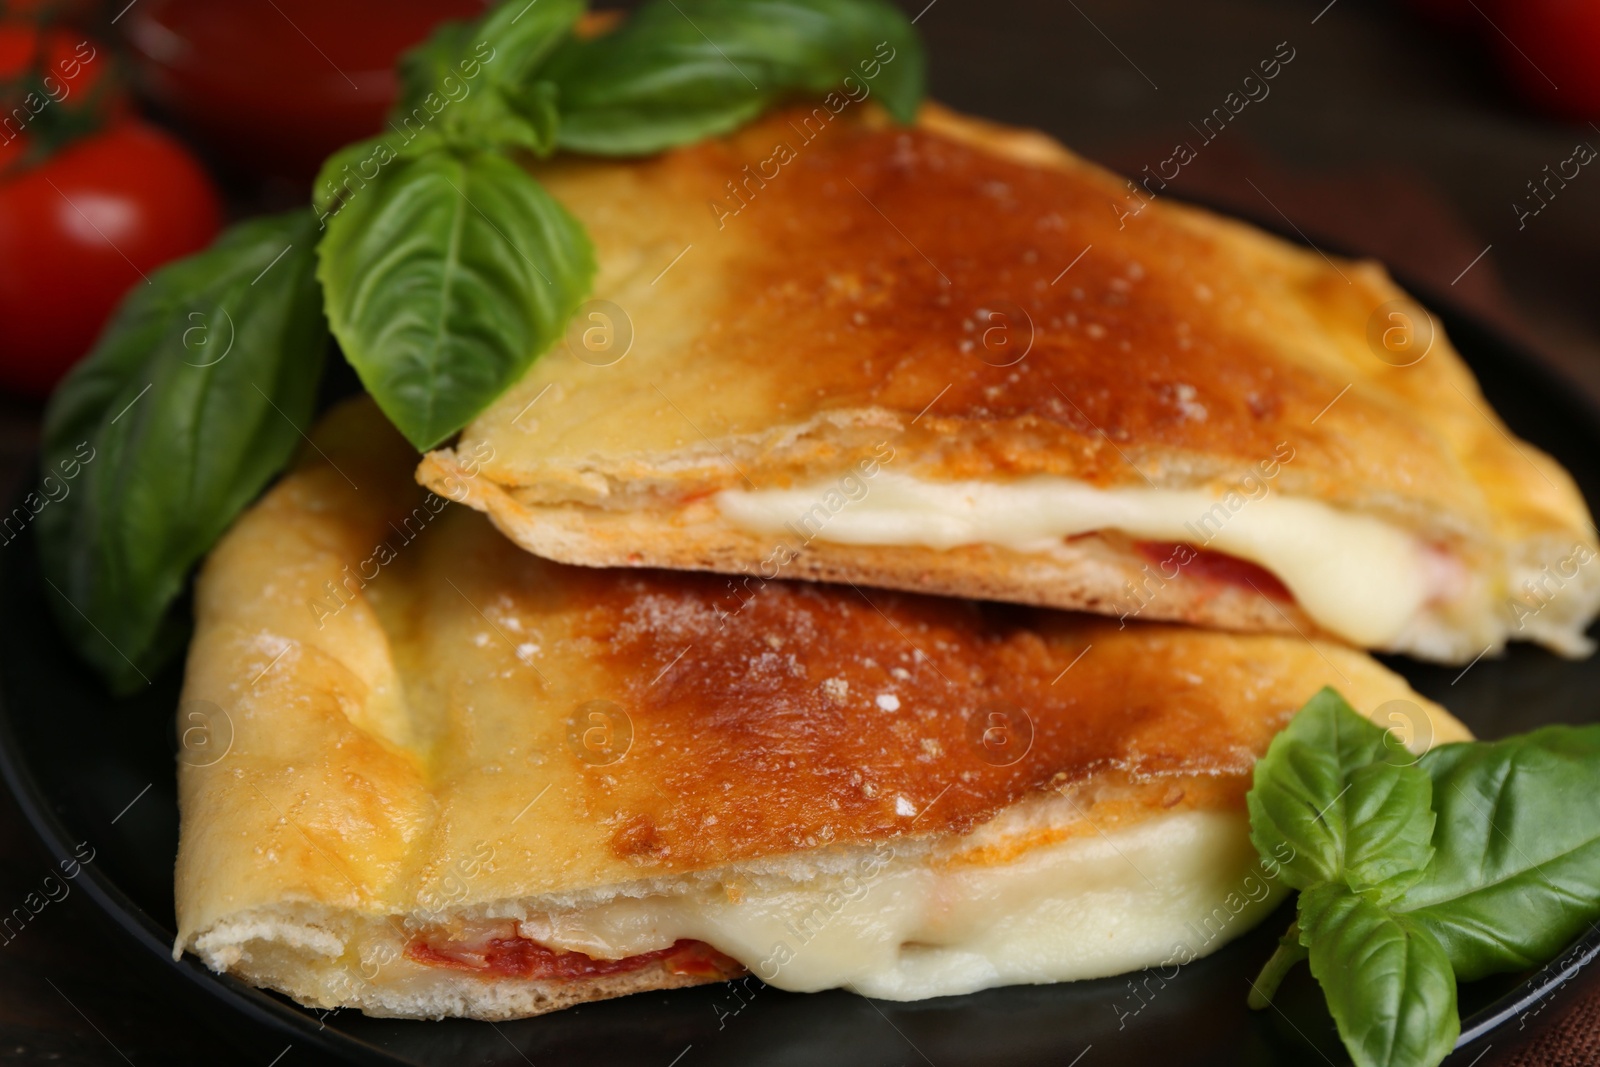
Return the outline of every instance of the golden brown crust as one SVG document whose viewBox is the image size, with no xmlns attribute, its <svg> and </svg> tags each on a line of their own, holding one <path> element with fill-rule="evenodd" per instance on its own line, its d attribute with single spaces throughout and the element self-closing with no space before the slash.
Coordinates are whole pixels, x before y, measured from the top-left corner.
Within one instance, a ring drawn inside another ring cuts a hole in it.
<svg viewBox="0 0 1600 1067">
<path fill-rule="evenodd" d="M 1585 506 L 1564 470 L 1534 449 L 1509 437 L 1442 333 L 1419 363 L 1401 368 L 1377 357 L 1370 337 L 1391 300 L 1420 322 L 1427 318 L 1373 263 L 1338 262 L 1162 197 L 1146 204 L 1123 183 L 1039 135 L 985 124 L 929 106 L 916 130 L 894 129 L 869 108 L 824 122 L 802 109 L 778 114 L 731 136 L 634 163 L 554 162 L 539 175 L 590 229 L 601 257 L 596 296 L 625 310 L 634 335 L 629 353 L 613 366 L 587 365 L 561 345 L 466 431 L 454 457 L 487 454 L 482 473 L 526 512 L 526 523 L 501 525 L 536 553 L 561 540 L 563 561 L 611 566 L 625 536 L 641 564 L 751 569 L 757 564 L 723 528 L 702 544 L 682 511 L 716 489 L 787 486 L 843 470 L 889 439 L 910 474 L 940 480 L 1057 474 L 1099 485 L 1213 486 L 1234 481 L 1284 448 L 1293 450 L 1273 490 L 1375 515 L 1446 548 L 1485 582 L 1478 615 L 1508 608 L 1517 564 L 1539 565 L 1596 543 Z M 1273 628 L 1273 612 L 1233 609 L 1225 596 L 1209 608 L 1168 598 L 1164 617 Z M 838 546 L 817 545 L 819 573 L 906 587 Z M 987 596 L 973 568 L 923 552 L 942 589 Z M 1502 621 L 1479 619 L 1456 636 L 1469 657 Z M 1011 316 L 1006 348 L 979 313 L 998 306 Z M 1064 575 L 1053 606 L 1094 607 Z M 570 506 L 594 512 L 595 542 L 583 542 Z M 641 512 L 648 525 L 624 532 L 606 511 Z M 1584 622 L 1600 587 L 1587 580 L 1573 612 Z M 1003 578 L 999 595 L 1026 600 Z M 1121 586 L 1091 591 L 1105 604 Z M 1026 358 L 1007 364 L 1031 334 Z M 471 501 L 487 508 L 488 487 Z"/>
</svg>

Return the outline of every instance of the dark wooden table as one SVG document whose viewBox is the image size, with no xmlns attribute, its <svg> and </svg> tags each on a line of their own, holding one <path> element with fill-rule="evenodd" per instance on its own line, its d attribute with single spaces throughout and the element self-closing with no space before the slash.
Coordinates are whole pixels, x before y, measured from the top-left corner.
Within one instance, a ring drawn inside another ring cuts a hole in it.
<svg viewBox="0 0 1600 1067">
<path fill-rule="evenodd" d="M 1600 389 L 1600 174 L 1582 174 L 1524 226 L 1513 207 L 1546 166 L 1567 158 L 1580 140 L 1600 147 L 1600 128 L 1556 123 L 1529 114 L 1502 90 L 1487 51 L 1470 39 L 1454 39 L 1384 3 L 1356 1 L 1236 0 L 1199 4 L 1182 0 L 960 0 L 908 1 L 931 47 L 935 94 L 953 106 L 999 119 L 1046 128 L 1086 155 L 1133 174 L 1168 157 L 1179 140 L 1201 145 L 1169 192 L 1301 231 L 1321 245 L 1380 257 L 1427 298 L 1466 308 L 1517 338 L 1597 400 Z M 30 1065 L 273 1063 L 279 1047 L 240 1052 L 209 1032 L 207 1023 L 151 992 L 148 964 L 106 940 L 78 895 L 48 906 L 14 941 L 0 945 L 0 1062 Z M 1494 1050 L 1482 1063 L 1557 1064 L 1596 1063 L 1586 1039 L 1600 1033 L 1600 999 L 1564 992 L 1544 1015 L 1542 1042 L 1509 1060 Z M 50 863 L 30 840 L 9 798 L 0 798 L 0 905 L 8 909 L 36 887 Z M 1202 144 L 1193 127 L 1283 42 L 1294 54 L 1261 101 L 1251 104 L 1215 138 Z M 37 433 L 37 407 L 0 397 L 0 486 L 10 495 Z"/>
</svg>

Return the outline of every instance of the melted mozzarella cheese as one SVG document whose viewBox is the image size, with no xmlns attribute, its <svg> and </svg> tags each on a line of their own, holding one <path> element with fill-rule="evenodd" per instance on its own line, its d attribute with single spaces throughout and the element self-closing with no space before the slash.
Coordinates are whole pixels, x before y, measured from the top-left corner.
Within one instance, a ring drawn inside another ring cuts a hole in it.
<svg viewBox="0 0 1600 1067">
<path fill-rule="evenodd" d="M 1131 487 L 1101 489 L 1068 478 L 1037 476 L 1002 484 L 975 482 L 936 483 L 885 471 L 864 482 L 866 489 L 851 500 L 833 483 L 783 489 L 721 491 L 714 500 L 726 520 L 748 531 L 859 545 L 917 545 L 944 550 L 967 544 L 992 544 L 1035 555 L 1059 550 L 1063 538 L 1101 530 L 1119 530 L 1137 539 L 1180 542 L 1226 553 L 1261 565 L 1282 581 L 1308 615 L 1326 630 L 1366 647 L 1384 647 L 1397 637 L 1433 594 L 1424 548 L 1406 532 L 1375 518 L 1342 511 L 1319 501 L 1269 494 L 1252 498 L 1236 492 L 1219 496 L 1206 491 Z"/>
<path fill-rule="evenodd" d="M 887 846 L 865 851 L 850 870 L 731 894 L 722 886 L 690 889 L 681 894 L 616 899 L 603 905 L 523 922 L 519 933 L 549 946 L 616 959 L 663 948 L 680 939 L 700 939 L 736 959 L 769 984 L 796 992 L 845 987 L 876 998 L 906 1000 L 961 994 L 1005 984 L 1053 982 L 1110 976 L 1153 966 L 1175 966 L 1208 953 L 1253 926 L 1281 897 L 1281 885 L 1263 873 L 1242 812 L 1193 811 L 1164 814 L 1105 834 L 1086 834 L 1029 850 L 1010 862 L 995 865 L 906 859 Z"/>
</svg>

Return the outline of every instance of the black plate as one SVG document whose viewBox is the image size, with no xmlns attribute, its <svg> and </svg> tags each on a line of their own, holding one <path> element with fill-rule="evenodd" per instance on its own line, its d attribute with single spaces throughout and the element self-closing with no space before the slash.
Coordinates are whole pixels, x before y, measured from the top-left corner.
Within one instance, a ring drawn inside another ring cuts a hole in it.
<svg viewBox="0 0 1600 1067">
<path fill-rule="evenodd" d="M 1153 973 L 1043 987 L 1016 987 L 910 1004 L 877 1002 L 843 992 L 796 996 L 753 983 L 638 995 L 508 1024 L 373 1020 L 352 1012 L 316 1013 L 207 970 L 190 957 L 173 964 L 172 866 L 177 836 L 173 715 L 180 679 L 172 670 L 132 701 L 112 700 L 72 654 L 49 620 L 48 590 L 38 575 L 31 537 L 24 536 L 0 556 L 0 772 L 47 849 L 65 858 L 83 841 L 97 851 L 77 883 L 98 909 L 144 950 L 153 981 L 164 968 L 179 990 L 225 1008 L 231 1034 L 260 1056 L 292 1043 L 299 1063 L 313 1050 L 365 1063 L 429 1065 L 605 1062 L 620 1065 L 703 1067 L 722 1064 L 987 1065 L 1130 1063 L 1260 1065 L 1347 1062 L 1316 988 L 1303 967 L 1285 983 L 1274 1009 L 1252 1014 L 1245 1006 L 1246 988 L 1291 917 L 1287 906 L 1252 932 L 1165 982 Z M 1600 658 L 1574 663 L 1519 645 L 1504 660 L 1482 660 L 1466 671 L 1391 660 L 1419 691 L 1447 705 L 1479 735 L 1492 738 L 1550 723 L 1600 721 Z M 1444 314 L 1443 323 L 1512 429 L 1562 459 L 1590 500 L 1600 500 L 1600 417 L 1532 359 L 1463 316 Z M 1590 933 L 1543 970 L 1462 987 L 1463 1041 L 1449 1063 L 1469 1067 L 1489 1048 L 1501 1054 L 1575 1000 L 1555 993 L 1569 983 L 1594 980 L 1600 933 Z"/>
</svg>

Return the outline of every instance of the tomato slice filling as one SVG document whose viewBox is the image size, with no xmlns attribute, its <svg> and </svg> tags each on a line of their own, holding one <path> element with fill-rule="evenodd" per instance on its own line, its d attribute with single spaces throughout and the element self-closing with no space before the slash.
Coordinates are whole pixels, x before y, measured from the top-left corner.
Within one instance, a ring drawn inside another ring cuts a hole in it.
<svg viewBox="0 0 1600 1067">
<path fill-rule="evenodd" d="M 602 977 L 636 971 L 660 962 L 672 973 L 711 979 L 735 977 L 745 972 L 741 964 L 699 940 L 679 940 L 667 948 L 617 959 L 594 958 L 580 952 L 554 949 L 516 934 L 513 926 L 505 935 L 456 942 L 443 935 L 416 937 L 406 946 L 405 957 L 424 965 L 446 967 L 496 977 L 535 979 Z"/>
<path fill-rule="evenodd" d="M 1217 584 L 1253 587 L 1267 597 L 1286 602 L 1293 602 L 1293 595 L 1277 576 L 1258 564 L 1224 553 L 1178 542 L 1139 541 L 1135 543 L 1136 550 L 1149 562 L 1165 567 L 1168 571 L 1177 568 L 1182 576 L 1191 576 Z"/>
</svg>

